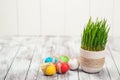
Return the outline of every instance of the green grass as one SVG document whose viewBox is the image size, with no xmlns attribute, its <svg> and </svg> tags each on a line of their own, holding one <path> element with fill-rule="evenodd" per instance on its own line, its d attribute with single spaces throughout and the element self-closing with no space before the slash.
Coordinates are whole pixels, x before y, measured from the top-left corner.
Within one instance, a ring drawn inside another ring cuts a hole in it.
<svg viewBox="0 0 120 80">
<path fill-rule="evenodd" d="M 105 19 L 101 20 L 98 20 L 98 17 L 94 23 L 91 18 L 90 18 L 86 26 L 83 31 L 81 44 L 81 48 L 86 50 L 93 51 L 99 51 L 104 50 L 107 42 L 108 34 L 110 28 L 108 27 L 107 22 Z"/>
</svg>

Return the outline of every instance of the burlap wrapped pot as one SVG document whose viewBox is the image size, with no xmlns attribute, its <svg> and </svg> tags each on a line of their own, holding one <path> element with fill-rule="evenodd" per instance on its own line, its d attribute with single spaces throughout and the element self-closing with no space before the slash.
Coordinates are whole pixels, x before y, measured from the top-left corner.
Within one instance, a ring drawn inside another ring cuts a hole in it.
<svg viewBox="0 0 120 80">
<path fill-rule="evenodd" d="M 101 70 L 102 70 L 105 60 L 105 50 L 101 51 L 89 51 L 82 49 L 80 49 L 80 61 L 79 59 L 80 65 L 83 71 L 90 73 L 95 73 L 100 71 Z"/>
</svg>

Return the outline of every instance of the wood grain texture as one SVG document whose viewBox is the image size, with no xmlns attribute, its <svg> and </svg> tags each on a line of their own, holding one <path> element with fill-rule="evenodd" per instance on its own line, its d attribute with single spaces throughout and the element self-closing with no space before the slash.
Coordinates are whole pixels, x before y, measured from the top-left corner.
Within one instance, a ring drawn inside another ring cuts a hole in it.
<svg viewBox="0 0 120 80">
<path fill-rule="evenodd" d="M 69 72 L 68 72 L 64 74 L 58 74 L 57 79 L 58 80 L 69 80 Z"/>
<path fill-rule="evenodd" d="M 33 55 L 33 53 L 35 45 L 36 39 L 32 39 L 26 38 L 28 39 L 23 40 L 23 44 L 21 44 L 21 46 L 20 50 L 15 59 L 15 60 L 12 65 L 8 73 L 6 78 L 4 79 L 7 80 L 24 80 L 26 78 L 27 72 L 29 68 L 29 66 L 31 62 Z"/>
<path fill-rule="evenodd" d="M 65 30 L 65 35 L 72 35 L 70 36 L 77 35 L 81 35 L 81 31 L 83 30 L 86 23 L 89 18 L 89 0 L 64 0 L 65 2 L 65 28 L 64 26 Z"/>
<path fill-rule="evenodd" d="M 110 51 L 109 55 L 110 55 L 113 61 L 116 68 L 118 74 L 115 74 L 116 77 L 113 77 L 116 78 L 116 80 L 119 80 L 120 78 L 120 70 L 119 57 L 120 59 L 119 51 L 113 49 L 111 44 L 109 44 L 108 50 Z M 114 70 L 116 69 L 111 69 Z M 116 75 L 117 75 L 118 76 L 116 76 Z"/>
<path fill-rule="evenodd" d="M 97 17 L 101 19 L 102 18 L 103 20 L 103 18 L 107 19 L 107 21 L 110 27 L 111 27 L 110 34 L 111 36 L 112 34 L 112 30 L 114 29 L 113 24 L 113 1 L 115 0 L 89 0 L 91 1 L 90 4 L 90 17 L 91 15 L 94 20 L 97 18 Z"/>
<path fill-rule="evenodd" d="M 90 75 L 89 74 L 82 71 L 81 66 L 79 68 L 79 79 L 82 80 L 90 80 Z"/>
<path fill-rule="evenodd" d="M 41 27 L 42 31 L 41 34 L 44 35 L 63 35 L 64 33 L 64 0 L 41 0 L 41 7 L 42 5 L 41 10 L 41 17 L 42 15 L 41 19 L 42 21 Z"/>
<path fill-rule="evenodd" d="M 117 8 L 120 8 L 120 0 L 113 0 L 113 25 L 111 30 L 113 30 L 113 34 L 111 34 L 115 37 L 120 37 L 120 32 L 118 26 L 120 25 L 119 20 L 120 22 L 120 10 Z"/>
<path fill-rule="evenodd" d="M 45 76 L 41 71 L 40 67 L 47 56 L 57 55 L 61 55 L 62 52 L 67 52 L 64 54 L 66 54 L 73 57 L 73 53 L 74 55 L 74 57 L 79 58 L 79 47 L 77 50 L 76 48 L 80 46 L 80 42 L 79 37 L 58 37 L 48 36 L 44 37 L 40 36 L 42 37 L 12 37 L 5 38 L 7 37 L 1 37 L 0 40 L 0 47 L 1 45 L 0 52 L 0 80 L 119 80 L 120 78 L 120 74 L 119 55 L 119 51 L 115 50 L 111 47 L 111 42 L 109 42 L 106 48 L 106 59 L 105 64 L 102 70 L 98 73 L 94 74 L 90 74 L 85 72 L 81 70 L 81 67 L 79 67 L 79 70 L 75 71 L 69 71 L 65 74 L 56 74 L 53 76 Z M 67 49 L 68 49 L 67 51 L 63 51 Z M 58 52 L 59 53 L 54 53 L 54 52 Z M 58 49 L 57 51 L 55 50 Z M 66 49 L 64 49 L 65 47 Z M 51 48 L 52 47 L 54 48 Z"/>
<path fill-rule="evenodd" d="M 43 72 L 41 70 L 41 66 L 44 61 L 45 58 L 49 56 L 52 56 L 51 52 L 51 48 L 52 44 L 53 41 L 52 41 L 54 37 L 44 37 L 44 38 L 40 38 L 41 40 L 41 52 L 40 57 L 41 55 L 40 59 L 39 68 L 37 78 L 37 80 L 57 80 L 57 74 L 56 74 L 52 76 L 45 76 Z M 44 41 L 42 40 L 44 39 Z"/>
<path fill-rule="evenodd" d="M 16 0 L 0 0 L 0 36 L 7 35 L 16 35 L 17 33 L 17 15 L 16 4 Z"/>
<path fill-rule="evenodd" d="M 120 35 L 119 29 L 120 13 L 120 9 L 119 11 L 120 5 L 120 0 L 10 0 L 1 0 L 0 3 L 0 35 L 70 35 L 81 35 L 81 32 L 83 29 L 90 16 L 95 17 L 93 18 L 99 17 L 106 18 L 111 28 L 110 33 L 110 35 L 119 37 Z"/>
<path fill-rule="evenodd" d="M 42 48 L 43 44 L 42 39 L 40 38 L 38 38 L 36 46 L 33 57 L 31 64 L 29 69 L 28 74 L 26 78 L 26 80 L 39 80 L 38 75 L 39 77 L 40 66 L 42 62 L 42 55 L 40 54 L 44 54 L 42 52 L 43 46 Z"/>
<path fill-rule="evenodd" d="M 15 40 L 13 43 L 13 41 L 5 40 L 7 39 L 3 40 L 3 43 L 2 41 L 0 42 L 2 45 L 1 44 L 2 48 L 0 51 L 0 80 L 2 80 L 6 77 L 9 70 L 10 69 L 15 57 L 16 57 L 17 52 L 18 52 L 20 47 L 15 45 L 10 45 L 15 43 Z M 8 42 L 5 42 L 6 41 Z"/>
<path fill-rule="evenodd" d="M 116 64 L 114 63 L 118 61 L 114 61 L 113 56 L 112 54 L 111 56 L 111 52 L 110 49 L 108 49 L 110 48 L 106 49 L 110 51 L 107 51 L 106 56 L 106 66 L 108 69 L 109 74 L 111 79 L 115 79 L 118 80 L 116 79 L 120 76 L 116 65 Z M 117 59 L 118 59 L 118 58 L 117 57 Z"/>
<path fill-rule="evenodd" d="M 40 0 L 17 0 L 17 11 L 18 19 L 17 17 L 18 23 L 18 34 L 21 35 L 40 35 Z"/>
<path fill-rule="evenodd" d="M 106 67 L 106 65 L 104 65 L 102 70 L 98 73 L 94 74 L 89 74 L 90 76 L 90 80 L 111 80 L 110 77 L 110 76 Z"/>
<path fill-rule="evenodd" d="M 79 74 L 79 73 L 76 69 L 75 71 L 69 71 L 68 75 L 69 73 L 68 78 L 68 80 L 79 80 L 79 76 L 78 78 Z"/>
</svg>

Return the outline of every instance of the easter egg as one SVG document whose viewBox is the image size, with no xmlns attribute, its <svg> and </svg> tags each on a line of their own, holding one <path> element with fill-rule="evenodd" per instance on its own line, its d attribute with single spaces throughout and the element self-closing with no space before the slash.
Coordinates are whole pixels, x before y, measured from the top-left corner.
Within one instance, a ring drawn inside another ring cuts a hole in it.
<svg viewBox="0 0 120 80">
<path fill-rule="evenodd" d="M 69 69 L 69 65 L 65 62 L 57 62 L 55 66 L 56 66 L 56 69 L 57 73 L 63 74 L 67 72 Z"/>
<path fill-rule="evenodd" d="M 48 76 L 54 75 L 56 72 L 56 68 L 54 64 L 52 63 L 44 63 L 41 65 L 41 69 L 44 74 Z"/>
<path fill-rule="evenodd" d="M 56 57 L 47 57 L 44 62 L 47 63 L 51 62 L 55 64 L 59 61 L 58 60 Z"/>
<path fill-rule="evenodd" d="M 70 59 L 68 63 L 69 65 L 71 70 L 75 70 L 78 69 L 79 65 L 78 60 L 74 58 L 72 59 Z"/>
<path fill-rule="evenodd" d="M 60 56 L 59 59 L 61 62 L 65 62 L 68 63 L 69 59 L 67 56 Z"/>
</svg>

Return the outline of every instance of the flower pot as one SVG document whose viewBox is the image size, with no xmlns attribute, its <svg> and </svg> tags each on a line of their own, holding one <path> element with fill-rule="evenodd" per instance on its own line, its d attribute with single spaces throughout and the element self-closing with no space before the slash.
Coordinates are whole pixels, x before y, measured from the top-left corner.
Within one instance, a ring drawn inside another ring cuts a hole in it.
<svg viewBox="0 0 120 80">
<path fill-rule="evenodd" d="M 80 65 L 83 71 L 90 73 L 96 73 L 100 71 L 101 70 L 102 70 L 105 60 L 105 50 L 101 51 L 90 51 L 82 49 L 80 51 Z"/>
</svg>

